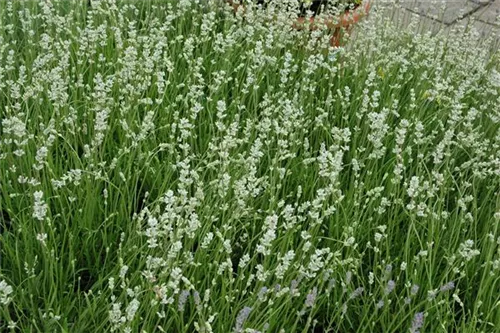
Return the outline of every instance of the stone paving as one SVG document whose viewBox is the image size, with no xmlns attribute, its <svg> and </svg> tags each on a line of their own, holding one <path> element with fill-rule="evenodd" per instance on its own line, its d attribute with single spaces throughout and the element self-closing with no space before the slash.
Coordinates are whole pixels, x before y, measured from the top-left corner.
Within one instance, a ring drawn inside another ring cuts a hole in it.
<svg viewBox="0 0 500 333">
<path fill-rule="evenodd" d="M 372 0 L 374 10 L 382 9 L 389 10 L 389 14 L 394 20 L 400 24 L 408 24 L 412 18 L 418 18 L 420 31 L 429 31 L 436 33 L 441 30 L 449 31 L 454 27 L 467 25 L 471 25 L 476 28 L 482 37 L 493 36 L 495 42 L 500 43 L 500 0 L 412 0 Z"/>
</svg>

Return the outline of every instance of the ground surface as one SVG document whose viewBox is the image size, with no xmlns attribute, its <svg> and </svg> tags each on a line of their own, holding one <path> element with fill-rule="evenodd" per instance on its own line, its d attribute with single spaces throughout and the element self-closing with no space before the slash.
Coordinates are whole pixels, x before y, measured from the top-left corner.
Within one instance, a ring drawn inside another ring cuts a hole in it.
<svg viewBox="0 0 500 333">
<path fill-rule="evenodd" d="M 417 17 L 422 22 L 421 26 L 434 32 L 443 29 L 449 30 L 454 27 L 458 27 L 471 23 L 484 37 L 493 34 L 497 40 L 500 32 L 500 0 L 466 0 L 444 1 L 414 0 L 399 0 L 395 6 L 394 1 L 380 0 L 374 0 L 375 6 L 390 9 L 393 13 L 394 17 L 403 24 L 408 24 L 412 17 Z"/>
</svg>

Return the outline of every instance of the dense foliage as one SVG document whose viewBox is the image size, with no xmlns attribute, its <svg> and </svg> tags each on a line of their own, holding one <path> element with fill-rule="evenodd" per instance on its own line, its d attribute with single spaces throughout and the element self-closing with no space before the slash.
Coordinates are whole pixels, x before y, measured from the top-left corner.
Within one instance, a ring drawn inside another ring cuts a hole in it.
<svg viewBox="0 0 500 333">
<path fill-rule="evenodd" d="M 434 35 L 417 33 L 414 22 L 405 30 L 386 20 L 375 10 L 357 27 L 356 36 L 345 48 L 330 48 L 328 31 L 293 30 L 285 10 L 275 4 L 258 13 L 253 5 L 236 14 L 224 1 L 204 0 L 120 1 L 19 1 L 0 1 L 0 331 L 26 332 L 493 332 L 500 327 L 500 80 L 499 53 L 485 49 L 472 29 Z"/>
</svg>

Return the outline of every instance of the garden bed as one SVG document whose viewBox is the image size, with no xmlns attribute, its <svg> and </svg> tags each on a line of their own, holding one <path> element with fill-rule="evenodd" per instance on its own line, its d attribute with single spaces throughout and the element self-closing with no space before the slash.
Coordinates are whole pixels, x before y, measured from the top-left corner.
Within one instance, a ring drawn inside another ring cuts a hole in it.
<svg viewBox="0 0 500 333">
<path fill-rule="evenodd" d="M 235 333 L 280 332 L 493 332 L 500 324 L 500 172 L 500 52 L 490 54 L 471 31 L 433 36 L 397 27 L 375 10 L 346 48 L 320 47 L 304 38 L 323 34 L 312 26 L 293 29 L 298 12 L 238 15 L 222 1 L 161 0 L 157 1 L 28 1 L 0 1 L 0 332 L 230 332 Z"/>
</svg>

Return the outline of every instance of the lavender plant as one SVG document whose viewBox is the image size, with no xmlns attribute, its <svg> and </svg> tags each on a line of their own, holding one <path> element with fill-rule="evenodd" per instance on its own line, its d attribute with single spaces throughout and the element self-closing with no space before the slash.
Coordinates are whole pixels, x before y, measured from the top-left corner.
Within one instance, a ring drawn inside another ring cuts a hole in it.
<svg viewBox="0 0 500 333">
<path fill-rule="evenodd" d="M 22 332 L 494 332 L 500 325 L 500 71 L 498 50 L 486 49 L 471 26 L 435 35 L 419 32 L 414 21 L 404 30 L 374 11 L 344 48 L 330 48 L 329 31 L 290 28 L 289 0 L 263 10 L 251 5 L 236 14 L 226 2 L 213 0 L 88 1 L 0 1 L 0 331 Z"/>
</svg>

